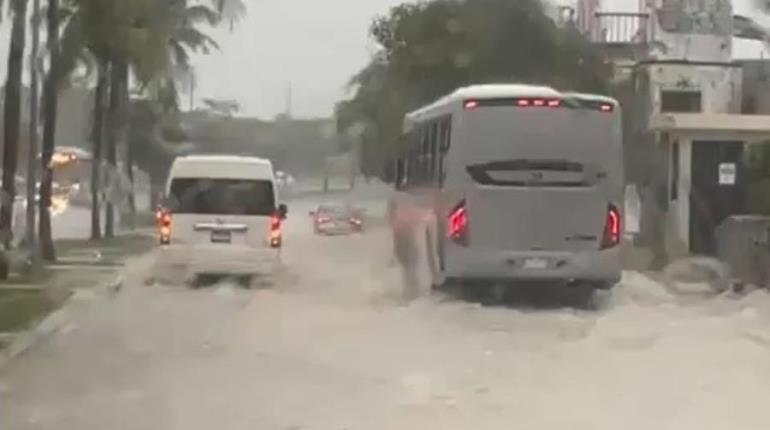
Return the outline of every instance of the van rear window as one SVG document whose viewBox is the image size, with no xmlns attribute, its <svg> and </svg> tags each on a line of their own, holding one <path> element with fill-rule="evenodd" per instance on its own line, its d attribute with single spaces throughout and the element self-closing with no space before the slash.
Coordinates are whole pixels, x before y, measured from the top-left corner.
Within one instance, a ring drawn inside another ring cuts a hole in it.
<svg viewBox="0 0 770 430">
<path fill-rule="evenodd" d="M 175 213 L 188 214 L 269 216 L 275 212 L 276 207 L 272 181 L 261 180 L 219 179 L 203 178 L 179 178 L 171 180 L 169 208 Z"/>
</svg>

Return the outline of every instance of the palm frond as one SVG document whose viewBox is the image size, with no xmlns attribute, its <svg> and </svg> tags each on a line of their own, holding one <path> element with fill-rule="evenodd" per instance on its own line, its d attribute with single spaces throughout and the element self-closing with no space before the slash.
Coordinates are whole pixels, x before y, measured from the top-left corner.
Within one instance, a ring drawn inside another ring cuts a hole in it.
<svg viewBox="0 0 770 430">
<path fill-rule="evenodd" d="M 211 50 L 219 50 L 220 48 L 219 44 L 212 38 L 204 33 L 192 27 L 184 27 L 177 30 L 174 39 L 178 43 L 185 45 L 194 51 L 206 54 L 210 53 Z"/>
<path fill-rule="evenodd" d="M 184 18 L 190 22 L 193 23 L 205 22 L 213 26 L 218 25 L 221 19 L 220 13 L 204 5 L 196 5 L 185 9 Z"/>
<path fill-rule="evenodd" d="M 83 30 L 84 23 L 80 14 L 74 14 L 68 21 L 63 30 L 60 45 L 59 81 L 65 81 L 74 71 L 78 65 L 78 61 L 82 58 L 82 54 L 86 47 L 87 42 Z"/>
<path fill-rule="evenodd" d="M 184 46 L 179 43 L 172 43 L 170 48 L 175 61 L 175 65 L 182 70 L 190 70 L 191 68 L 189 60 L 190 60 L 190 56 Z"/>
</svg>

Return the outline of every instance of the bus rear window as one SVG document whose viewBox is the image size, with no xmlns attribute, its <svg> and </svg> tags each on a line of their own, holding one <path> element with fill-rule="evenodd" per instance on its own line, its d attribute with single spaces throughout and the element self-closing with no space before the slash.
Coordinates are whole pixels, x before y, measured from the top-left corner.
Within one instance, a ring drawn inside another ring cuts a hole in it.
<svg viewBox="0 0 770 430">
<path fill-rule="evenodd" d="M 475 182 L 481 185 L 527 187 L 587 187 L 592 186 L 607 176 L 598 166 L 565 160 L 542 160 L 518 159 L 516 160 L 498 161 L 467 166 L 468 173 Z"/>
<path fill-rule="evenodd" d="M 169 205 L 172 212 L 180 214 L 240 215 L 261 216 L 271 216 L 275 210 L 275 199 L 272 182 L 263 180 L 218 179 L 204 178 L 178 178 L 172 180 L 170 190 L 170 200 Z"/>
</svg>

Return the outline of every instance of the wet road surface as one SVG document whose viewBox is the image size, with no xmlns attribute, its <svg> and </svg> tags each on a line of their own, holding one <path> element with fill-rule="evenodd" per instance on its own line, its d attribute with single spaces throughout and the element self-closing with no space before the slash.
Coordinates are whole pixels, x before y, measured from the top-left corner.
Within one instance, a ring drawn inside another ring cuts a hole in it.
<svg viewBox="0 0 770 430">
<path fill-rule="evenodd" d="M 43 429 L 219 430 L 490 429 L 767 429 L 766 403 L 770 395 L 770 297 L 760 291 L 741 298 L 684 299 L 672 296 L 657 283 L 631 271 L 598 311 L 534 307 L 520 301 L 488 307 L 449 297 L 424 295 L 409 306 L 399 306 L 399 272 L 391 264 L 390 240 L 384 228 L 374 228 L 362 236 L 314 237 L 306 215 L 311 204 L 293 205 L 284 252 L 287 271 L 274 288 L 252 291 L 225 284 L 195 291 L 179 286 L 146 286 L 142 282 L 153 256 L 149 253 L 126 268 L 126 285 L 116 297 L 79 295 L 71 304 L 75 317 L 54 336 L 0 372 L 0 428 L 12 430 Z"/>
</svg>

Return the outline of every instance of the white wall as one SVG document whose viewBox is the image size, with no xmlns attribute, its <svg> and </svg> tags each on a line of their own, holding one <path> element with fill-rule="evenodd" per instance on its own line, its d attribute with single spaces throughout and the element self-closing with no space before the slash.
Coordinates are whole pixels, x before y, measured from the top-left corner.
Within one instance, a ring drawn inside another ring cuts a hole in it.
<svg viewBox="0 0 770 430">
<path fill-rule="evenodd" d="M 660 91 L 665 90 L 698 90 L 702 93 L 703 113 L 740 113 L 742 94 L 741 88 L 742 70 L 737 67 L 709 66 L 677 65 L 671 64 L 654 64 L 649 67 L 651 82 L 651 94 L 654 112 L 660 112 Z"/>
</svg>

